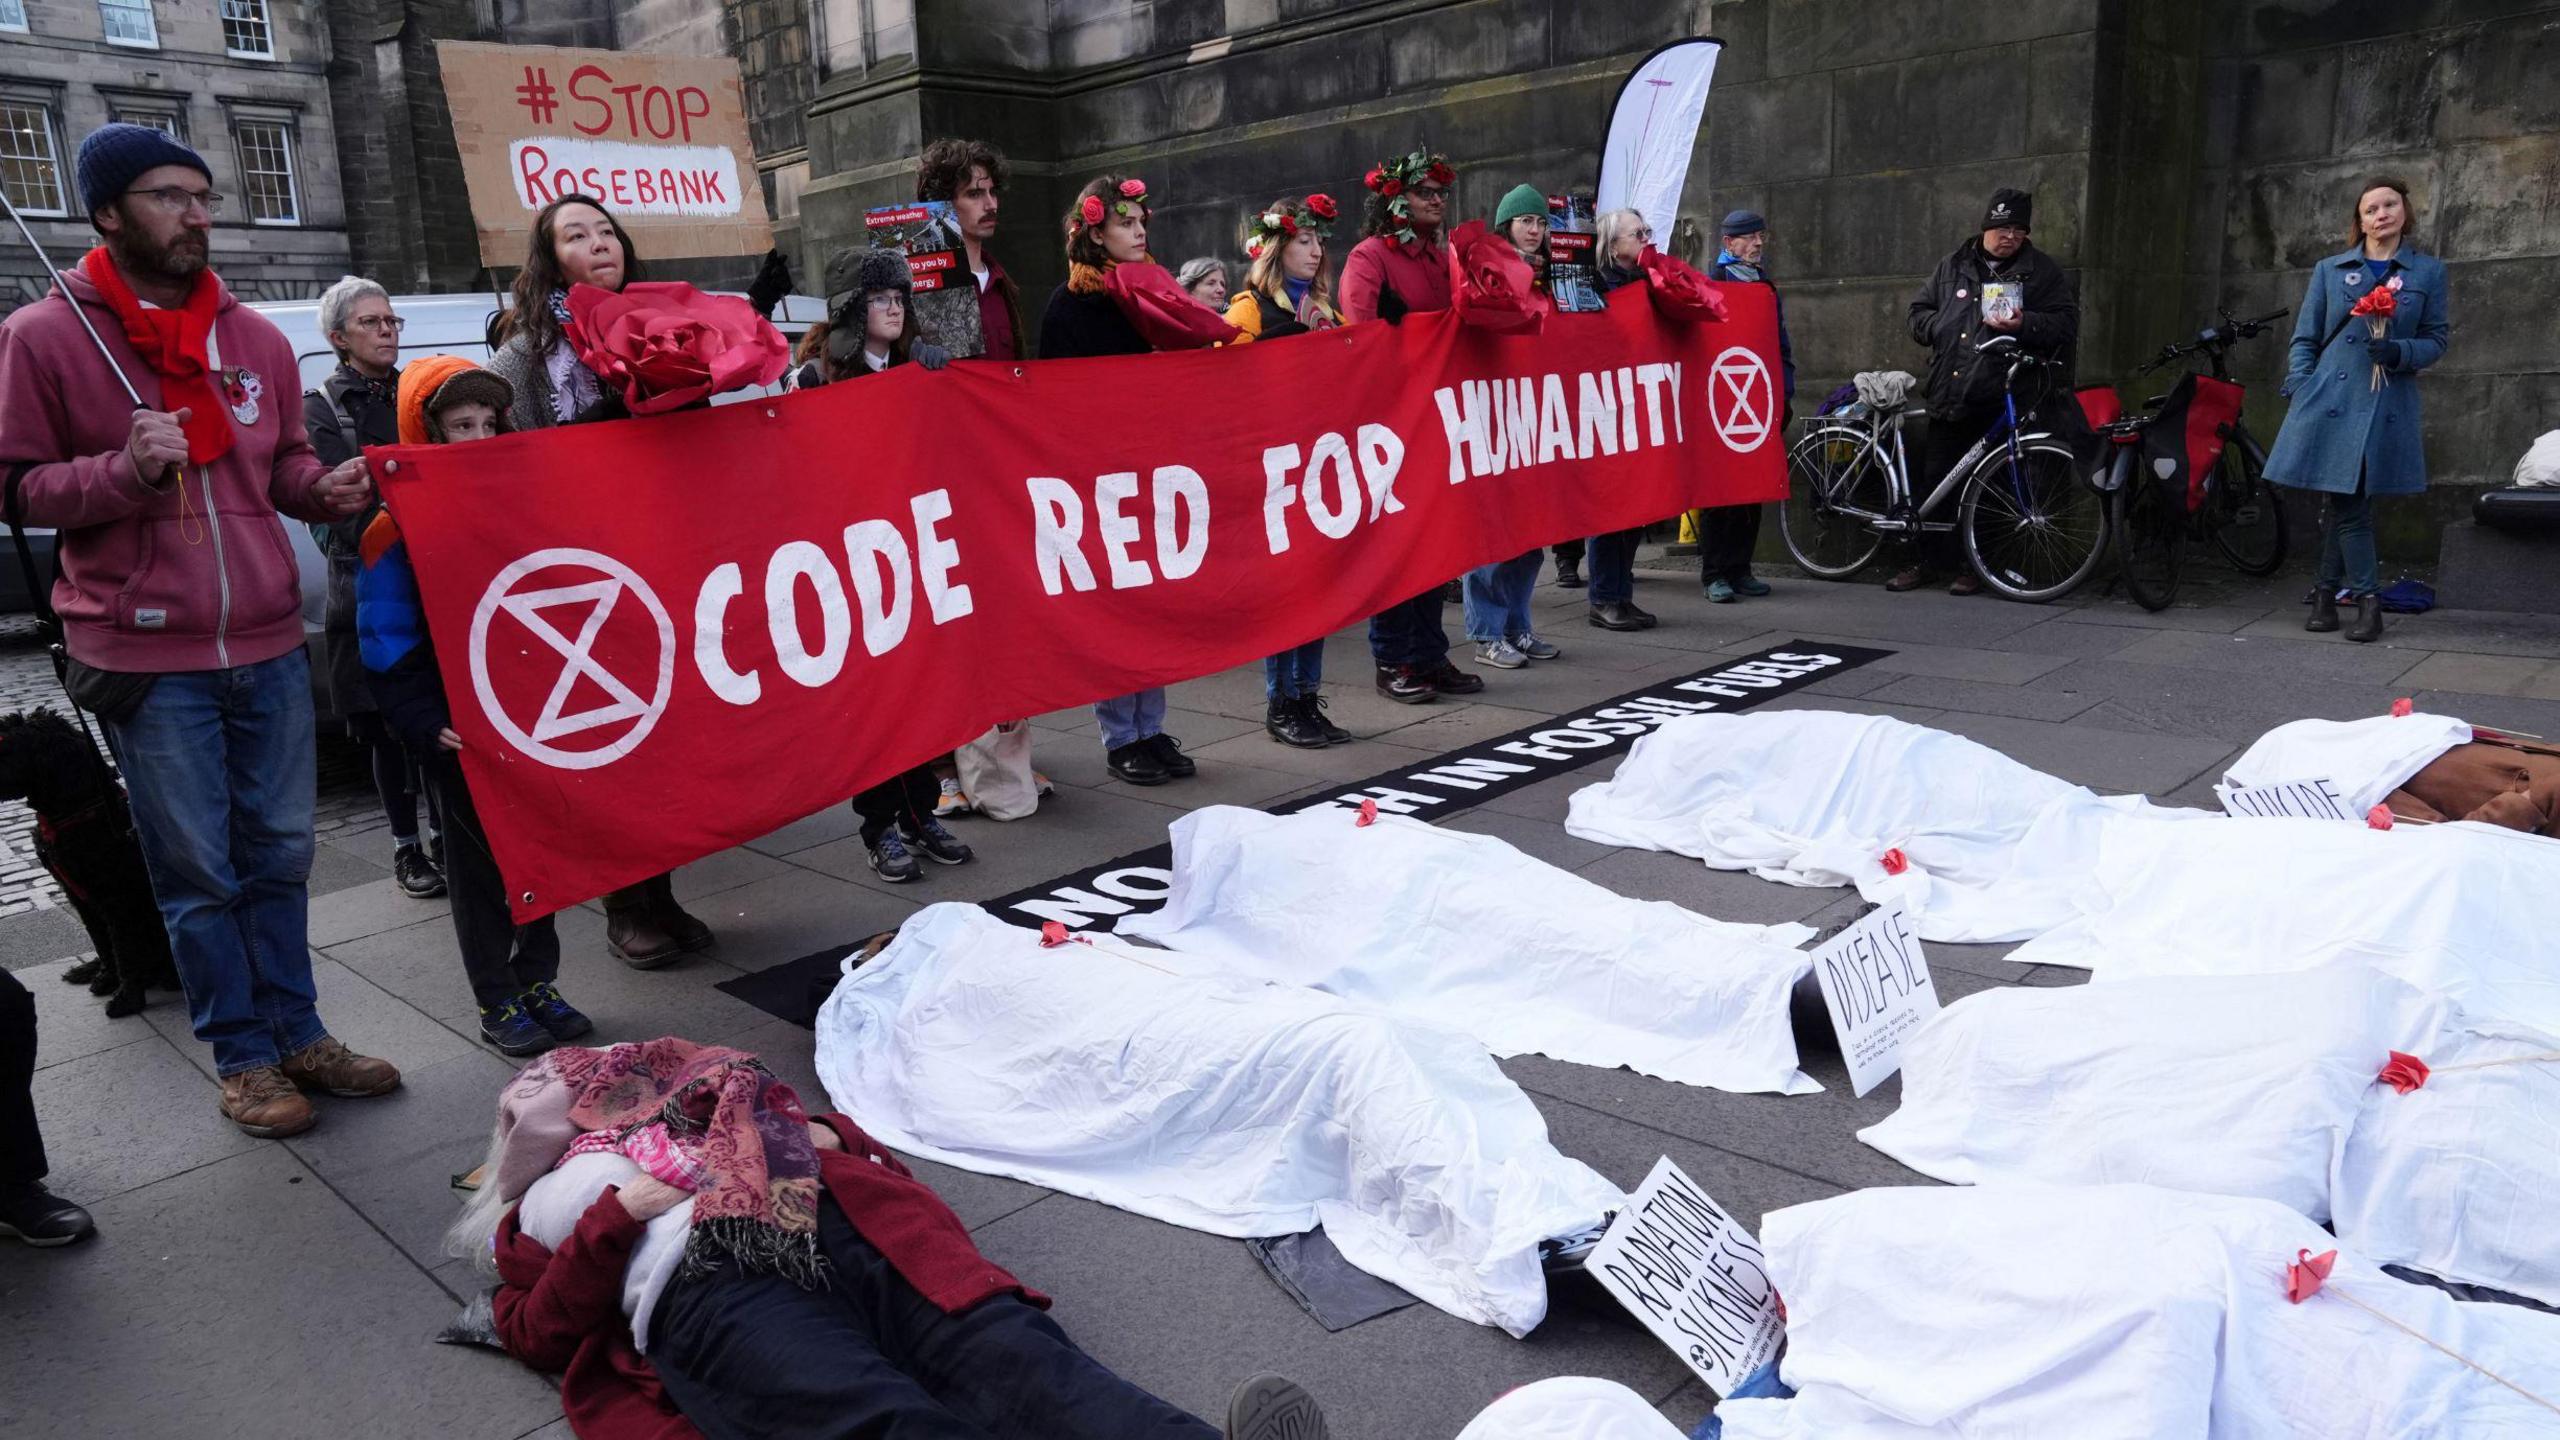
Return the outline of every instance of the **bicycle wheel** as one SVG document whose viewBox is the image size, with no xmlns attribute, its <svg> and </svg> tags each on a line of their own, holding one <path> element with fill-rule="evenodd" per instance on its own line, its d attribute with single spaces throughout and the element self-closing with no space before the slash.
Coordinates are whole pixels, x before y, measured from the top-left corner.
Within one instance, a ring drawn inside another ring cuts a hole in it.
<svg viewBox="0 0 2560 1440">
<path fill-rule="evenodd" d="M 2166 489 L 2136 466 L 2111 498 L 2114 544 L 2128 593 L 2147 612 L 2166 609 L 2175 598 L 2185 545 L 2184 520 Z"/>
<path fill-rule="evenodd" d="M 2215 473 L 2215 490 L 2205 522 L 2217 550 L 2236 569 L 2250 576 L 2269 576 L 2281 567 L 2287 555 L 2288 539 L 2286 513 L 2274 486 L 2264 480 L 2255 446 L 2237 434 L 2220 454 Z"/>
<path fill-rule="evenodd" d="M 1817 430 L 1800 439 L 1789 451 L 1789 489 L 1779 515 L 1781 536 L 1799 568 L 1824 579 L 1847 579 L 1869 564 L 1881 547 L 1883 537 L 1868 521 L 1884 514 L 1888 503 L 1887 473 L 1872 437 L 1860 431 L 1836 427 Z"/>
<path fill-rule="evenodd" d="M 2048 435 L 2020 436 L 2014 474 L 2006 445 L 1993 448 L 1965 480 L 1959 528 L 1967 555 L 1987 585 L 2005 597 L 2031 603 L 2046 603 L 2075 589 L 2094 573 L 2107 552 L 2111 528 L 2104 496 L 2085 480 L 2071 448 Z"/>
</svg>

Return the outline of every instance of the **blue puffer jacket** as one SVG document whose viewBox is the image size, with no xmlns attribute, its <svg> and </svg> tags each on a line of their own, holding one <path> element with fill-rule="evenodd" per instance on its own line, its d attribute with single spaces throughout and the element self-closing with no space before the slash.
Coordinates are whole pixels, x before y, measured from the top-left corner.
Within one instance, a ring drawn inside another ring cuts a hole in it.
<svg viewBox="0 0 2560 1440">
<path fill-rule="evenodd" d="M 419 586 L 399 529 L 387 511 L 377 514 L 362 536 L 355 582 L 356 630 L 360 658 L 371 690 L 386 724 L 401 741 L 422 751 L 436 748 L 438 733 L 451 724 L 439 668 L 427 630 Z"/>
<path fill-rule="evenodd" d="M 2434 257 L 2404 247 L 2390 261 L 2372 262 L 2357 248 L 2317 263 L 2296 320 L 2285 391 L 2292 404 L 2264 467 L 2267 478 L 2280 485 L 2326 493 L 2353 494 L 2362 476 L 2371 495 L 2419 493 L 2427 487 L 2418 374 L 2444 356 L 2450 329 L 2446 267 Z M 2396 309 L 2384 335 L 2393 345 L 2378 389 L 2369 352 L 2369 322 L 2349 315 L 2361 296 L 2397 281 Z"/>
</svg>

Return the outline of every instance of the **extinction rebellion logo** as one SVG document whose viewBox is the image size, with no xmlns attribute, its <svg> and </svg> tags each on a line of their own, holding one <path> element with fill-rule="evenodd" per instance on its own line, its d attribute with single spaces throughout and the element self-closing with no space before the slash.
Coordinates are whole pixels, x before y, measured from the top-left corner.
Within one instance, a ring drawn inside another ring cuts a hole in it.
<svg viewBox="0 0 2560 1440">
<path fill-rule="evenodd" d="M 1715 358 L 1710 375 L 1709 414 L 1719 436 L 1736 452 L 1748 453 L 1766 442 L 1773 430 L 1779 406 L 1767 364 L 1754 351 L 1738 346 L 1726 349 Z"/>
<path fill-rule="evenodd" d="M 494 729 L 523 754 L 557 769 L 584 770 L 608 765 L 638 747 L 663 715 L 671 693 L 676 654 L 675 630 L 664 606 L 638 574 L 618 560 L 584 548 L 551 548 L 523 556 L 496 574 L 475 609 L 468 644 L 475 694 Z M 609 668 L 598 653 L 609 632 L 617 642 L 603 648 L 617 663 Z M 504 686 L 493 680 L 493 667 L 505 673 Z M 539 708 L 527 704 L 539 692 Z"/>
</svg>

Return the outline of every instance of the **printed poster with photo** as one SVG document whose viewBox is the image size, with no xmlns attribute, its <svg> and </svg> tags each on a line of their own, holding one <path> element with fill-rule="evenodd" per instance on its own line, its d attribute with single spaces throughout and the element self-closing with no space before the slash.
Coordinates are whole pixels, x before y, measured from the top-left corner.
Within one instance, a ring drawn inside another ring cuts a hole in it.
<svg viewBox="0 0 2560 1440">
<path fill-rule="evenodd" d="M 952 205 L 943 200 L 871 208 L 865 212 L 865 223 L 872 245 L 904 251 L 914 277 L 914 299 L 918 338 L 942 346 L 955 358 L 977 357 L 985 352 L 977 293 Z"/>
<path fill-rule="evenodd" d="M 1549 288 L 1560 312 L 1594 312 L 1607 308 L 1597 284 L 1596 215 L 1592 198 L 1583 195 L 1563 194 L 1549 196 Z"/>
</svg>

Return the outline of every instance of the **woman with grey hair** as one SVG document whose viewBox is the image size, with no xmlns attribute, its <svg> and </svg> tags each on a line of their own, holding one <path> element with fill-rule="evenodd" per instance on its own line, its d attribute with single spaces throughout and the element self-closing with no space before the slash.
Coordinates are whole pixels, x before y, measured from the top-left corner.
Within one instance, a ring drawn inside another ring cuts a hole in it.
<svg viewBox="0 0 2560 1440">
<path fill-rule="evenodd" d="M 393 877 L 404 893 L 418 899 L 444 895 L 448 886 L 440 868 L 440 819 L 412 760 L 388 730 L 364 680 L 355 626 L 358 541 L 382 503 L 377 496 L 372 506 L 357 515 L 310 526 L 328 566 L 322 652 L 333 707 L 351 735 L 366 749 L 374 782 L 393 836 Z M 318 299 L 319 329 L 341 362 L 333 373 L 304 395 L 304 421 L 313 448 L 327 465 L 341 464 L 368 446 L 397 442 L 395 403 L 401 324 L 383 285 L 351 274 L 332 284 Z M 426 797 L 427 825 L 423 844 L 418 818 L 421 796 Z"/>
<path fill-rule="evenodd" d="M 1654 617 L 1633 603 L 1633 560 L 1645 528 L 1640 526 L 1589 538 L 1587 543 L 1588 597 L 1594 625 L 1610 629 L 1641 628 L 1653 624 Z M 1652 230 L 1642 214 L 1632 209 L 1620 208 L 1600 215 L 1596 223 L 1595 286 L 1603 295 L 1622 286 L 1645 281 L 1640 259 L 1653 240 Z"/>
<path fill-rule="evenodd" d="M 1175 275 L 1179 286 L 1213 310 L 1223 315 L 1229 305 L 1230 285 L 1226 263 L 1216 257 L 1200 257 L 1186 262 Z"/>
</svg>

